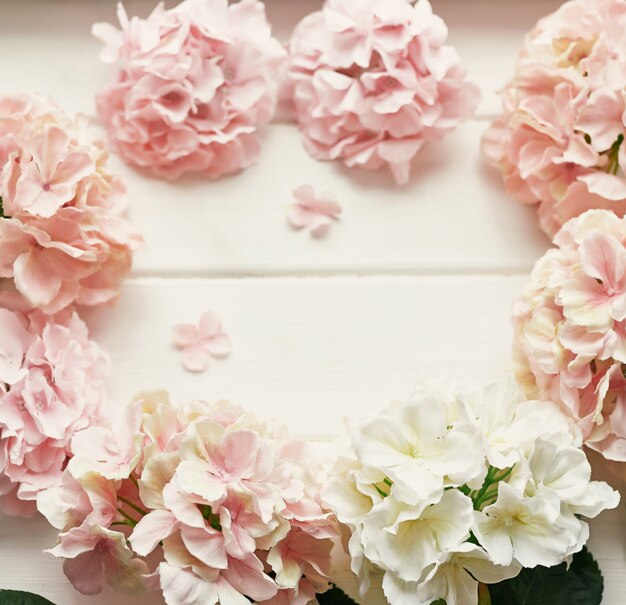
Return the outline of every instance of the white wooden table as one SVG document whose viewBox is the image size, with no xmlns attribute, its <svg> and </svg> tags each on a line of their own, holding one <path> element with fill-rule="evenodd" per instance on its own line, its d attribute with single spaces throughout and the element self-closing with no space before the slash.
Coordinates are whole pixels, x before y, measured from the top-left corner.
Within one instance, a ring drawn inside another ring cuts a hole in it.
<svg viewBox="0 0 626 605">
<path fill-rule="evenodd" d="M 352 172 L 310 159 L 301 146 L 295 126 L 279 123 L 266 128 L 261 162 L 243 174 L 213 183 L 191 178 L 173 185 L 136 173 L 114 157 L 111 164 L 126 178 L 132 200 L 132 218 L 145 233 L 146 245 L 136 256 L 135 269 L 117 306 L 86 313 L 94 335 L 112 355 L 114 373 L 109 385 L 111 408 L 124 405 L 136 390 L 166 386 L 177 400 L 229 398 L 263 415 L 282 418 L 296 434 L 326 437 L 342 431 L 342 419 L 375 411 L 391 399 L 408 395 L 417 380 L 436 375 L 468 380 L 496 378 L 506 370 L 510 353 L 510 304 L 521 290 L 532 264 L 550 245 L 536 225 L 534 211 L 507 200 L 498 177 L 482 164 L 478 140 L 490 117 L 500 110 L 497 92 L 511 72 L 524 30 L 560 3 L 552 0 L 433 0 L 434 8 L 449 22 L 451 38 L 485 96 L 475 119 L 423 151 L 410 186 L 398 190 L 387 175 Z M 107 79 L 107 68 L 98 62 L 99 43 L 88 32 L 93 21 L 114 20 L 114 0 L 0 1 L 0 91 L 32 89 L 51 94 L 68 109 L 93 114 L 93 94 Z M 15 520 L 0 516 L 0 587 L 38 591 L 59 605 L 158 605 L 157 596 L 129 600 L 109 591 L 90 599 L 75 593 L 62 574 L 60 562 L 41 552 L 55 540 L 43 520 Z M 173 323 L 194 320 L 207 308 L 221 313 L 234 345 L 233 355 L 197 377 L 183 371 L 169 338 Z M 623 605 L 626 592 L 626 514 L 623 505 L 593 522 L 590 546 L 606 575 L 605 605 Z M 287 228 L 284 214 L 293 188 L 305 182 L 335 192 L 344 208 L 343 219 L 323 242 Z M 268 0 L 268 11 L 279 37 L 285 38 L 297 20 L 318 6 L 321 0 Z M 147 15 L 153 3 L 139 0 L 127 2 L 128 13 Z M 598 478 L 610 478 L 600 458 L 592 457 Z M 339 583 L 354 592 L 354 585 L 346 574 L 338 574 Z M 366 605 L 382 605 L 383 597 L 371 595 Z"/>
</svg>

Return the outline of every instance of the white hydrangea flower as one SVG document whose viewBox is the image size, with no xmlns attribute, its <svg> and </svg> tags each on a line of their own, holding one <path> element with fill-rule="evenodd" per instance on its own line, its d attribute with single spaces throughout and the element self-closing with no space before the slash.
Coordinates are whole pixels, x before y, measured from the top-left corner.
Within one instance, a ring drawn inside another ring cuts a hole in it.
<svg viewBox="0 0 626 605">
<path fill-rule="evenodd" d="M 352 437 L 357 456 L 364 466 L 378 469 L 393 482 L 396 490 L 395 496 L 408 504 L 415 504 L 426 501 L 441 493 L 446 486 L 457 486 L 467 483 L 481 484 L 486 471 L 485 456 L 475 445 L 479 435 L 474 424 L 459 422 L 452 424 L 444 406 L 429 393 L 419 392 L 408 403 L 394 406 L 383 416 L 376 417 L 362 424 Z"/>
<path fill-rule="evenodd" d="M 469 538 L 473 522 L 473 508 L 471 499 L 456 490 L 446 490 L 439 499 L 431 504 L 415 506 L 408 506 L 391 497 L 387 498 L 373 509 L 363 521 L 363 533 L 361 539 L 368 559 L 394 572 L 404 581 L 418 581 L 427 567 L 435 563 L 443 552 L 457 547 Z"/>
<path fill-rule="evenodd" d="M 416 592 L 423 603 L 430 603 L 441 598 L 445 599 L 447 605 L 465 605 L 476 601 L 476 596 L 479 582 L 490 584 L 497 583 L 515 577 L 521 571 L 521 567 L 516 561 L 508 566 L 495 565 L 484 550 L 475 544 L 465 542 L 455 549 L 444 552 L 426 576 Z"/>
<path fill-rule="evenodd" d="M 475 535 L 480 543 L 486 550 L 495 564 L 502 565 L 510 565 L 515 559 L 524 567 L 532 568 L 538 565 L 551 566 L 559 564 L 568 553 L 571 537 L 558 522 L 560 515 L 553 502 L 539 497 L 527 497 L 505 482 L 498 484 L 498 500 L 481 511 L 475 511 L 476 519 Z"/>
<path fill-rule="evenodd" d="M 526 401 L 523 394 L 512 379 L 490 383 L 483 387 L 466 391 L 461 396 L 465 406 L 465 411 L 479 426 L 487 442 L 487 459 L 490 465 L 500 468 L 510 467 L 527 455 L 537 439 L 542 436 L 549 436 L 555 440 L 580 445 L 582 439 L 580 431 L 576 425 L 562 413 L 557 405 L 547 402 Z"/>
<path fill-rule="evenodd" d="M 620 496 L 605 483 L 591 481 L 591 468 L 581 448 L 581 431 L 551 402 L 526 401 L 511 380 L 480 388 L 462 389 L 440 381 L 417 389 L 410 401 L 392 404 L 388 409 L 358 426 L 351 436 L 352 447 L 346 450 L 331 473 L 321 497 L 350 532 L 349 549 L 353 570 L 360 578 L 362 595 L 368 588 L 370 569 L 383 571 L 383 590 L 391 605 L 417 605 L 444 599 L 450 605 L 478 605 L 478 583 L 495 583 L 515 576 L 522 567 L 558 564 L 583 547 L 589 535 L 586 520 L 617 504 Z"/>
</svg>

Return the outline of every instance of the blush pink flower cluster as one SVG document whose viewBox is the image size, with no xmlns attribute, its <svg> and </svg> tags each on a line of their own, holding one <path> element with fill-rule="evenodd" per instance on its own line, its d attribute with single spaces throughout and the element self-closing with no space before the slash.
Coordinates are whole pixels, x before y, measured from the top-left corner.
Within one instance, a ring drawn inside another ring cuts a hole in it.
<svg viewBox="0 0 626 605">
<path fill-rule="evenodd" d="M 76 588 L 87 595 L 100 592 L 104 580 L 124 592 L 160 589 L 168 605 L 208 605 L 253 602 L 274 605 L 305 605 L 329 588 L 330 553 L 337 531 L 335 518 L 321 507 L 320 490 L 323 472 L 305 444 L 288 440 L 281 428 L 259 422 L 228 402 L 211 406 L 197 401 L 175 409 L 164 392 L 141 393 L 129 408 L 123 425 L 112 430 L 93 426 L 75 435 L 73 442 L 74 456 L 68 464 L 62 483 L 39 495 L 38 508 L 61 533 L 53 554 L 65 559 L 64 570 Z"/>
<path fill-rule="evenodd" d="M 125 187 L 119 178 L 106 171 L 107 151 L 101 144 L 88 136 L 85 123 L 66 114 L 49 99 L 31 94 L 0 97 L 0 277 L 12 280 L 15 287 L 31 307 L 42 309 L 45 313 L 56 313 L 72 303 L 95 305 L 107 302 L 117 296 L 121 282 L 130 269 L 133 252 L 142 239 L 124 218 L 127 204 Z"/>
<path fill-rule="evenodd" d="M 104 89 L 96 98 L 99 112 L 108 130 L 112 145 L 127 162 L 143 167 L 150 167 L 158 176 L 173 179 L 188 171 L 200 172 L 211 178 L 236 172 L 254 163 L 259 155 L 260 141 L 256 130 L 273 118 L 278 94 L 279 74 L 285 61 L 286 50 L 271 34 L 263 3 L 257 0 L 243 0 L 229 6 L 228 0 L 199 1 L 187 0 L 169 11 L 160 3 L 147 19 L 129 18 L 120 4 L 118 13 L 121 31 L 108 24 L 96 24 L 92 32 L 106 44 L 100 59 L 117 67 L 116 81 Z"/>
<path fill-rule="evenodd" d="M 76 432 L 102 422 L 104 394 L 103 385 L 109 369 L 108 359 L 96 343 L 90 340 L 86 326 L 76 313 L 65 312 L 54 317 L 35 311 L 27 314 L 0 307 L 0 510 L 8 514 L 29 515 L 35 512 L 35 501 L 38 493 L 60 481 L 67 459 L 71 454 L 71 439 Z"/>
<path fill-rule="evenodd" d="M 308 16 L 297 26 L 290 43 L 290 56 L 286 97 L 291 97 L 294 112 L 304 137 L 305 145 L 313 157 L 322 160 L 339 160 L 348 166 L 376 169 L 388 165 L 399 185 L 408 182 L 412 160 L 426 142 L 440 138 L 473 113 L 480 99 L 477 87 L 465 81 L 466 73 L 459 63 L 455 50 L 446 44 L 447 28 L 442 19 L 434 15 L 428 0 L 421 0 L 414 5 L 406 0 L 328 0 L 323 9 Z"/>
<path fill-rule="evenodd" d="M 612 210 L 621 216 L 626 210 L 626 147 L 623 143 L 626 132 L 626 2 L 622 0 L 573 0 L 563 4 L 556 12 L 542 19 L 527 36 L 513 78 L 505 87 L 503 115 L 496 120 L 484 136 L 483 147 L 486 158 L 502 172 L 507 191 L 520 202 L 538 205 L 540 225 L 552 237 L 568 219 L 595 208 Z"/>
<path fill-rule="evenodd" d="M 579 424 L 587 445 L 612 460 L 626 461 L 626 220 L 606 210 L 590 210 L 566 223 L 555 237 L 556 248 L 550 250 L 537 262 L 523 297 L 517 302 L 514 313 L 516 369 L 519 381 L 528 394 L 559 402 L 564 410 Z"/>
</svg>

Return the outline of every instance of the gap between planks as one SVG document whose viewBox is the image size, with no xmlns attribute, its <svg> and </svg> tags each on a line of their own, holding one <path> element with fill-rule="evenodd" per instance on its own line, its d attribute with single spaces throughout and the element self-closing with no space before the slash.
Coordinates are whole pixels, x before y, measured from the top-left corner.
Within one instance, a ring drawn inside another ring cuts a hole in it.
<svg viewBox="0 0 626 605">
<path fill-rule="evenodd" d="M 343 281 L 347 279 L 366 280 L 378 280 L 388 278 L 401 279 L 440 278 L 444 279 L 455 278 L 518 278 L 530 275 L 532 267 L 501 267 L 495 268 L 429 267 L 420 268 L 390 268 L 359 271 L 349 268 L 344 269 L 336 268 L 325 270 L 300 268 L 295 270 L 265 267 L 254 270 L 237 270 L 225 268 L 210 270 L 145 270 L 133 271 L 127 281 L 152 283 L 176 281 L 184 281 L 255 280 L 262 281 L 270 279 L 299 280 L 334 280 Z"/>
</svg>

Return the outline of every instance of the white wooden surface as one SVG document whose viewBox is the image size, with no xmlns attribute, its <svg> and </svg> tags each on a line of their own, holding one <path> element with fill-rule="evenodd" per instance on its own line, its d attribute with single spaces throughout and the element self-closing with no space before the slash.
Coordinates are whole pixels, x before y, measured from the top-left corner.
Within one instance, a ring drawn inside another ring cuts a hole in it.
<svg viewBox="0 0 626 605">
<path fill-rule="evenodd" d="M 112 159 L 126 179 L 131 193 L 133 219 L 144 230 L 146 244 L 136 259 L 134 274 L 117 306 L 85 314 L 96 338 L 110 351 L 114 364 L 109 389 L 112 410 L 125 404 L 137 389 L 167 386 L 176 398 L 231 399 L 261 414 L 283 418 L 296 434 L 327 437 L 342 430 L 342 419 L 374 411 L 391 399 L 408 395 L 418 379 L 444 374 L 458 380 L 495 378 L 507 369 L 510 347 L 510 302 L 520 291 L 531 266 L 549 244 L 537 228 L 533 212 L 506 199 L 497 177 L 483 166 L 478 149 L 480 134 L 499 107 L 497 92 L 510 72 L 524 31 L 559 3 L 553 0 L 433 0 L 434 9 L 448 20 L 451 37 L 484 95 L 477 117 L 444 141 L 427 148 L 416 163 L 414 181 L 404 189 L 395 188 L 387 176 L 353 172 L 311 160 L 301 148 L 295 127 L 275 123 L 264 132 L 264 150 L 259 164 L 241 175 L 213 183 L 190 177 L 174 186 L 143 175 Z M 108 70 L 97 61 L 98 43 L 88 34 L 92 21 L 114 19 L 114 0 L 1 0 L 0 5 L 0 92 L 31 88 L 50 93 L 71 110 L 93 115 L 93 92 L 105 83 Z M 42 520 L 16 520 L 0 517 L 0 587 L 36 591 L 60 605 L 159 605 L 159 598 L 128 599 L 108 592 L 94 598 L 81 597 L 68 584 L 57 561 L 42 552 L 55 538 Z M 219 311 L 235 346 L 230 359 L 213 362 L 208 372 L 197 377 L 184 372 L 169 339 L 172 323 L 195 320 L 205 308 Z M 317 241 L 287 228 L 284 213 L 292 187 L 307 182 L 336 193 L 344 207 L 343 218 L 325 241 Z M 605 605 L 623 605 L 626 588 L 626 516 L 623 506 L 593 522 L 591 546 L 606 576 Z M 268 0 L 268 11 L 279 36 L 285 38 L 297 19 L 319 6 L 320 0 Z M 623 484 L 611 478 L 600 458 L 592 456 L 597 477 L 610 480 L 626 494 Z M 127 1 L 128 12 L 147 15 L 152 2 Z M 354 586 L 347 574 L 337 574 L 339 582 L 352 591 Z M 383 605 L 384 599 L 372 593 L 366 605 Z"/>
</svg>

